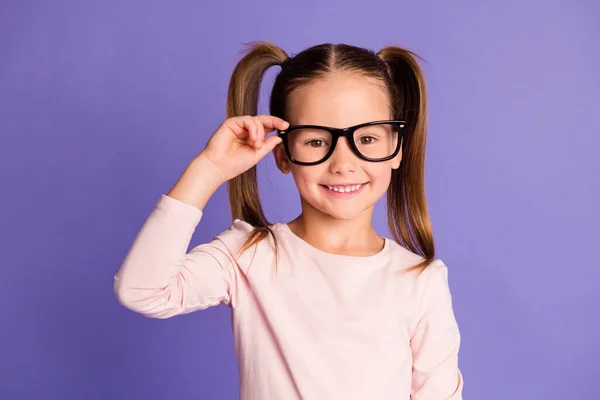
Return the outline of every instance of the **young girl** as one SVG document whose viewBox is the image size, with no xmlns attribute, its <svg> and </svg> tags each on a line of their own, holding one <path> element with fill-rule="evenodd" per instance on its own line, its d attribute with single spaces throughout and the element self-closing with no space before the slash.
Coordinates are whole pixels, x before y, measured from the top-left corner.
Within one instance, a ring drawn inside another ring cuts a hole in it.
<svg viewBox="0 0 600 400">
<path fill-rule="evenodd" d="M 423 76 L 413 53 L 399 47 L 387 47 L 377 53 L 349 45 L 320 44 L 291 57 L 273 43 L 254 42 L 236 67 L 228 90 L 227 118 L 214 133 L 203 150 L 193 159 L 167 196 L 163 194 L 137 236 L 115 279 L 115 292 L 122 306 L 152 318 L 167 318 L 224 303 L 232 308 L 233 332 L 241 381 L 240 396 L 242 400 L 343 399 L 404 399 L 423 400 L 462 399 L 463 379 L 458 367 L 460 336 L 452 307 L 445 264 L 434 256 L 434 245 L 423 186 L 426 136 L 426 94 Z M 293 176 L 301 199 L 302 213 L 291 222 L 270 224 L 262 211 L 257 186 L 255 164 L 272 150 L 279 170 Z M 232 226 L 209 242 L 186 251 L 209 197 L 227 181 L 233 220 Z M 269 115 L 256 115 L 261 79 L 270 66 L 282 66 L 272 89 Z M 387 192 L 388 223 L 394 239 L 378 236 L 371 223 L 375 203 Z"/>
</svg>

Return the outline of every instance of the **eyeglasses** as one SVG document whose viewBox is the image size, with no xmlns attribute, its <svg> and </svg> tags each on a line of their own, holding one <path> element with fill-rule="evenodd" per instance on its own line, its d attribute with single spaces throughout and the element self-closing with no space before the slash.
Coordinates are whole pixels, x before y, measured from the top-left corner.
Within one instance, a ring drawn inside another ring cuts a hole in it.
<svg viewBox="0 0 600 400">
<path fill-rule="evenodd" d="M 392 159 L 397 155 L 401 147 L 405 133 L 407 121 L 391 120 L 364 123 L 341 129 L 315 125 L 294 125 L 285 130 L 278 130 L 278 136 L 282 138 L 288 158 L 294 163 L 300 165 L 315 165 L 326 161 L 333 153 L 340 137 L 345 137 L 354 153 L 361 159 L 372 162 L 380 162 Z"/>
</svg>

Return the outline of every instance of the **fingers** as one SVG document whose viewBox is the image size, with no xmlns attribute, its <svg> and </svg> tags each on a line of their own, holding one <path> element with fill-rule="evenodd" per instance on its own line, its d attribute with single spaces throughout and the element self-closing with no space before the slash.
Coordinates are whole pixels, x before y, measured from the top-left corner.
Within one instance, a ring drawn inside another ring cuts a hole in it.
<svg viewBox="0 0 600 400">
<path fill-rule="evenodd" d="M 257 137 L 254 143 L 254 145 L 256 149 L 260 149 L 262 146 L 265 136 L 265 128 L 263 124 L 259 118 L 255 117 L 253 119 L 255 122 L 257 126 Z"/>
<path fill-rule="evenodd" d="M 239 117 L 235 117 L 229 118 L 224 121 L 224 125 L 228 127 L 238 139 L 243 140 L 247 140 L 254 141 L 257 135 L 256 132 L 257 128 L 255 123 L 250 116 L 241 116 Z"/>
<path fill-rule="evenodd" d="M 277 129 L 283 130 L 289 128 L 289 123 L 282 119 L 274 116 L 268 115 L 258 115 L 257 117 L 262 123 L 267 133 Z"/>
<path fill-rule="evenodd" d="M 261 148 L 257 149 L 256 152 L 259 159 L 263 158 L 265 156 L 275 148 L 278 144 L 282 142 L 282 139 L 278 136 L 273 135 L 268 137 L 264 140 L 264 141 Z"/>
<path fill-rule="evenodd" d="M 251 141 L 252 141 L 255 145 L 257 141 L 259 136 L 259 130 L 257 122 L 254 118 L 250 117 L 248 117 L 244 119 L 244 125 L 248 131 L 249 132 Z"/>
<path fill-rule="evenodd" d="M 266 134 L 276 129 L 283 130 L 289 128 L 289 123 L 280 118 L 269 115 L 258 115 L 256 116 L 243 116 L 233 117 L 228 120 L 231 122 L 228 126 L 237 137 L 242 140 L 247 140 L 256 149 L 260 149 L 265 141 Z"/>
<path fill-rule="evenodd" d="M 256 115 L 255 119 L 259 128 L 258 148 L 262 148 L 264 142 L 266 142 L 269 138 L 265 139 L 266 133 L 272 132 L 276 129 L 283 130 L 289 128 L 289 123 L 280 118 L 274 116 L 268 115 Z M 278 136 L 273 136 L 277 139 L 269 142 L 268 150 L 266 151 L 271 151 L 273 147 L 282 141 Z"/>
</svg>

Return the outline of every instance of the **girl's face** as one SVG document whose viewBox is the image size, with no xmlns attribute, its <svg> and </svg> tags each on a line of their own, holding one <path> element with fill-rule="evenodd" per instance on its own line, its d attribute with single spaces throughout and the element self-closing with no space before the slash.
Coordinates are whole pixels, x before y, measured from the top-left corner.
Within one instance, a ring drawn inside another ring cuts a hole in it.
<svg viewBox="0 0 600 400">
<path fill-rule="evenodd" d="M 402 155 L 401 151 L 394 159 L 382 162 L 370 162 L 361 159 L 354 154 L 346 139 L 341 137 L 331 157 L 321 164 L 310 166 L 302 166 L 291 163 L 286 156 L 283 144 L 278 145 L 273 151 L 279 169 L 284 173 L 292 173 L 302 199 L 303 213 L 309 207 L 337 219 L 351 220 L 366 213 L 370 216 L 376 203 L 385 193 L 389 185 L 392 169 L 398 168 Z M 378 81 L 355 73 L 339 72 L 324 79 L 316 80 L 293 91 L 288 98 L 286 113 L 288 122 L 292 125 L 307 124 L 343 128 L 367 122 L 392 119 L 389 99 L 385 90 Z M 331 190 L 326 186 L 343 186 L 364 184 L 361 188 L 354 192 L 341 194 Z"/>
</svg>

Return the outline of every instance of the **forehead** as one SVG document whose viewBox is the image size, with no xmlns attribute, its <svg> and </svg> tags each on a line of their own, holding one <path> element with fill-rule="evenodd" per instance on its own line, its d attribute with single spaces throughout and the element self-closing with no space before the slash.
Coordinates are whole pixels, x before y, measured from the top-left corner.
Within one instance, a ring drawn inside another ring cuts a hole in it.
<svg viewBox="0 0 600 400">
<path fill-rule="evenodd" d="M 294 90 L 289 96 L 286 103 L 286 112 L 287 120 L 292 124 L 314 124 L 342 128 L 367 122 L 379 120 L 392 119 L 390 101 L 387 93 L 380 81 L 354 73 L 344 72 L 337 72 L 324 78 L 314 80 Z"/>
</svg>

